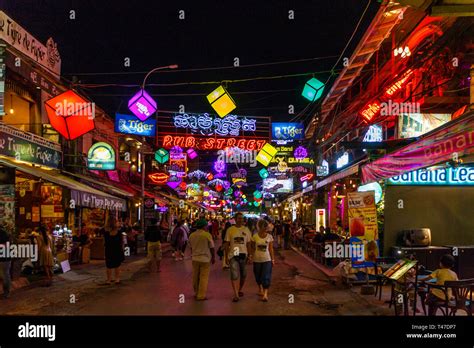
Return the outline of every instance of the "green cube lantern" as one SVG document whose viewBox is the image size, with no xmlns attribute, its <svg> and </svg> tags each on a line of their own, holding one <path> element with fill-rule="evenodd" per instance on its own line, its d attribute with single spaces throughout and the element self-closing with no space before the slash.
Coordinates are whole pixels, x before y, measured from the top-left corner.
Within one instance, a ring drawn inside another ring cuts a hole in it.
<svg viewBox="0 0 474 348">
<path fill-rule="evenodd" d="M 267 169 L 266 168 L 262 168 L 259 172 L 259 174 L 262 179 L 266 179 L 269 175 L 269 173 Z"/>
<path fill-rule="evenodd" d="M 169 159 L 169 152 L 166 150 L 162 148 L 161 148 L 155 152 L 155 160 L 161 164 L 162 164 L 166 163 Z"/>
<path fill-rule="evenodd" d="M 262 192 L 261 192 L 257 190 L 256 192 L 255 190 L 253 194 L 254 198 L 258 199 L 262 197 Z"/>
<path fill-rule="evenodd" d="M 310 101 L 313 102 L 319 99 L 322 95 L 324 88 L 324 84 L 316 78 L 313 78 L 306 82 L 306 83 L 303 90 L 302 95 L 304 97 Z"/>
</svg>

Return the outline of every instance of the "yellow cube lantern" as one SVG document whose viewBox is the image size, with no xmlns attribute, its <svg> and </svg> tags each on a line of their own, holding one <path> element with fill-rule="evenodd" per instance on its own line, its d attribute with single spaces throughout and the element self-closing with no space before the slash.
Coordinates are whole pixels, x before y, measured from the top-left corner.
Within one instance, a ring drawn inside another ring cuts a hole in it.
<svg viewBox="0 0 474 348">
<path fill-rule="evenodd" d="M 223 86 L 219 86 L 219 87 L 209 94 L 207 98 L 210 104 L 220 117 L 224 117 L 236 108 L 236 104 L 230 95 Z"/>
<path fill-rule="evenodd" d="M 258 154 L 256 158 L 256 160 L 260 163 L 265 166 L 269 165 L 271 161 L 278 151 L 278 150 L 271 145 L 267 143 L 263 147 Z"/>
</svg>

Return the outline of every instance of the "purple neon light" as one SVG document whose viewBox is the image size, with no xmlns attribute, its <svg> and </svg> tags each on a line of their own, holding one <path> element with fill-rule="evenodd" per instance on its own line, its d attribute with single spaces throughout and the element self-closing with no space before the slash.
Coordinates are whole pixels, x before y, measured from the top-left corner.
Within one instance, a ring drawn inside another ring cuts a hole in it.
<svg viewBox="0 0 474 348">
<path fill-rule="evenodd" d="M 194 149 L 192 148 L 191 148 L 186 151 L 186 152 L 188 156 L 191 160 L 196 158 L 198 155 Z"/>
<path fill-rule="evenodd" d="M 142 121 L 144 121 L 148 118 L 153 115 L 157 109 L 157 104 L 152 98 L 145 90 L 141 89 L 129 100 L 128 105 L 130 111 L 138 118 Z"/>
<path fill-rule="evenodd" d="M 302 146 L 298 146 L 294 151 L 294 157 L 297 159 L 303 159 L 308 157 L 308 152 L 306 148 Z"/>
<path fill-rule="evenodd" d="M 224 161 L 221 161 L 219 160 L 214 163 L 214 168 L 216 172 L 221 173 L 225 171 L 226 170 L 226 166 Z"/>
</svg>

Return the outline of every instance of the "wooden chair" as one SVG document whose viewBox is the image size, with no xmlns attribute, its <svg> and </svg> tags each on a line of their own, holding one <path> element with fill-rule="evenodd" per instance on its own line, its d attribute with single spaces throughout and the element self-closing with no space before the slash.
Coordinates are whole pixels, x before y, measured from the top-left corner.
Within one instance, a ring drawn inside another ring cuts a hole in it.
<svg viewBox="0 0 474 348">
<path fill-rule="evenodd" d="M 458 310 L 462 310 L 466 312 L 468 316 L 472 316 L 474 307 L 473 304 L 474 282 L 474 278 L 470 279 L 467 279 L 455 281 L 446 281 L 444 285 L 440 285 L 427 283 L 428 287 L 428 291 L 433 288 L 441 290 L 443 293 L 445 298 L 440 300 L 437 304 L 437 309 L 440 309 L 444 316 L 455 316 Z M 451 290 L 452 298 L 448 298 L 449 290 Z"/>
</svg>

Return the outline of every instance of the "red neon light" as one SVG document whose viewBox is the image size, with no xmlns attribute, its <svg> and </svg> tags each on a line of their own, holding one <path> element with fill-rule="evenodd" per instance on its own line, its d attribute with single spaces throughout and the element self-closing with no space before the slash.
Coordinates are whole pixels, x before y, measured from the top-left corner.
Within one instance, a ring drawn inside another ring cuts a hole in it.
<svg viewBox="0 0 474 348">
<path fill-rule="evenodd" d="M 376 101 L 373 101 L 373 102 L 366 105 L 358 114 L 364 118 L 366 122 L 370 122 L 380 111 L 381 110 L 381 106 L 380 102 Z"/>
<path fill-rule="evenodd" d="M 148 176 L 151 181 L 156 184 L 165 184 L 170 176 L 165 173 L 161 173 L 159 172 L 157 173 L 149 174 Z"/>
<path fill-rule="evenodd" d="M 392 97 L 395 93 L 401 90 L 413 73 L 413 69 L 408 69 L 402 76 L 401 78 L 386 89 L 384 96 L 388 97 Z"/>
<path fill-rule="evenodd" d="M 55 130 L 68 140 L 72 140 L 77 138 L 94 129 L 95 106 L 90 102 L 80 96 L 71 90 L 65 92 L 45 102 L 45 107 L 50 123 Z"/>
<path fill-rule="evenodd" d="M 300 179 L 301 182 L 305 181 L 310 180 L 314 177 L 314 174 L 310 173 L 311 174 L 308 174 L 304 176 L 303 175 Z"/>
<path fill-rule="evenodd" d="M 194 148 L 204 150 L 217 150 L 224 149 L 228 147 L 238 147 L 245 150 L 260 150 L 268 140 L 258 139 L 250 139 L 226 138 L 197 138 L 193 136 L 179 136 L 167 135 L 163 137 L 163 141 L 162 148 L 168 149 L 174 146 L 180 146 L 186 148 Z"/>
</svg>

